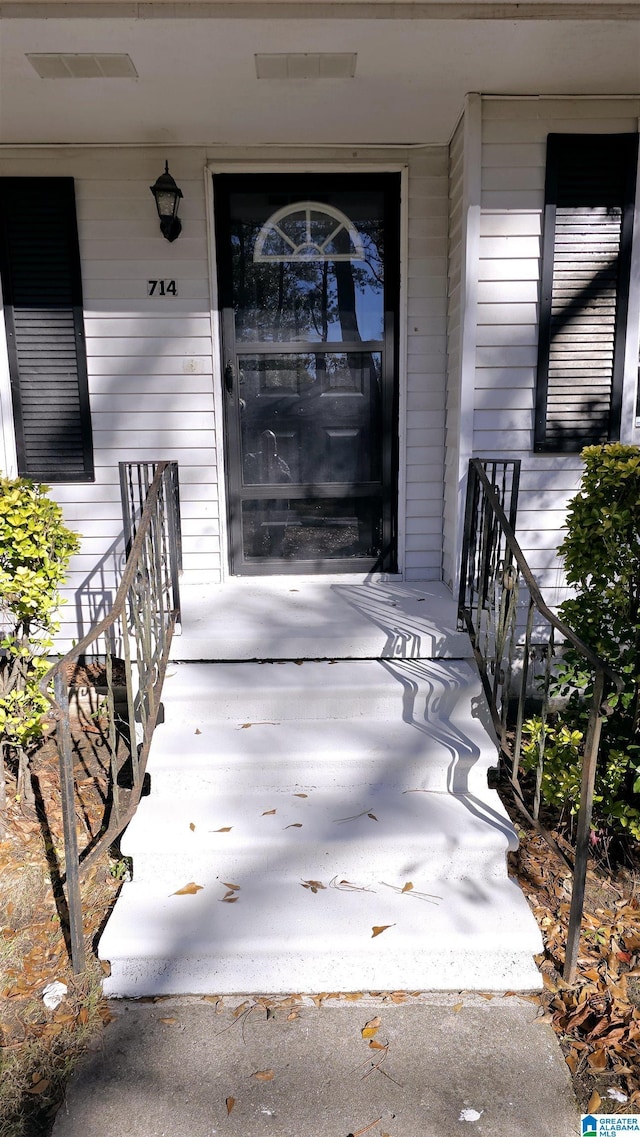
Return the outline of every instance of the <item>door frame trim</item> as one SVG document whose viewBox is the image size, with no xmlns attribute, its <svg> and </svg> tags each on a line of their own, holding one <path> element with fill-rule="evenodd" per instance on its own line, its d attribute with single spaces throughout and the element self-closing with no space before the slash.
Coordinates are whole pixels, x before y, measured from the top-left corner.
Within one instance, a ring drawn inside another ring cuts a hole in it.
<svg viewBox="0 0 640 1137">
<path fill-rule="evenodd" d="M 407 325 L 408 243 L 409 222 L 408 213 L 409 162 L 342 162 L 330 159 L 310 161 L 254 159 L 249 161 L 212 159 L 205 162 L 204 174 L 212 341 L 212 365 L 216 458 L 219 502 L 220 550 L 221 555 L 220 582 L 230 579 L 230 539 L 228 523 L 228 496 L 227 459 L 224 436 L 222 332 L 221 314 L 219 306 L 213 184 L 213 176 L 220 174 L 295 174 L 314 173 L 335 174 L 400 173 L 400 227 L 399 242 L 400 262 L 399 269 L 400 281 L 398 303 L 398 418 L 397 523 L 397 572 L 393 576 L 404 580 L 406 533 L 406 466 L 407 450 L 406 427 L 408 329 Z"/>
</svg>

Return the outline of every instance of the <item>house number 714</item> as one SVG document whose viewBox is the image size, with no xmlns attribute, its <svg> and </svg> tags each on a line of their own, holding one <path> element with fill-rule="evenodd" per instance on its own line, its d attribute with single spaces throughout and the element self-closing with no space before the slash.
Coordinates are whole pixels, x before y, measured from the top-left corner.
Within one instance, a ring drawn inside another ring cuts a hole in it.
<svg viewBox="0 0 640 1137">
<path fill-rule="evenodd" d="M 175 280 L 168 280 L 161 279 L 157 280 L 148 280 L 148 296 L 177 296 L 178 292 Z"/>
</svg>

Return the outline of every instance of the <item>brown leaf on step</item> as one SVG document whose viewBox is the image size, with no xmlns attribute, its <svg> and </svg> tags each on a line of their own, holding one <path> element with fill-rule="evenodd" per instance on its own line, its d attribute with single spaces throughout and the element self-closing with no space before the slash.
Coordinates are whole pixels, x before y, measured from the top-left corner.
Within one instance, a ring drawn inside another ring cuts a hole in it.
<svg viewBox="0 0 640 1137">
<path fill-rule="evenodd" d="M 316 893 L 320 890 L 325 890 L 326 886 L 322 882 L 315 880 L 304 880 L 300 882 L 304 888 L 312 891 L 312 893 Z"/>
<path fill-rule="evenodd" d="M 385 1050 L 388 1048 L 386 1045 L 379 1042 L 374 1039 L 371 1039 L 368 1044 L 370 1049 L 379 1050 Z"/>
<path fill-rule="evenodd" d="M 230 890 L 228 890 L 222 899 L 225 901 L 232 897 L 234 897 L 234 892 Z"/>
<path fill-rule="evenodd" d="M 251 1076 L 252 1077 L 259 1081 L 265 1082 L 273 1080 L 275 1075 L 273 1069 L 263 1070 L 254 1072 Z"/>
<path fill-rule="evenodd" d="M 276 813 L 276 809 L 274 808 L 272 809 L 267 811 L 263 811 L 262 816 L 268 816 L 275 815 Z"/>
<path fill-rule="evenodd" d="M 246 729 L 250 728 L 253 724 L 251 722 L 242 723 L 240 729 Z"/>
<path fill-rule="evenodd" d="M 455 1004 L 454 1004 L 452 1008 L 453 1012 L 456 1013 L 460 1012 L 464 1005 L 463 1002 L 459 1002 Z"/>
<path fill-rule="evenodd" d="M 192 821 L 189 825 L 189 827 L 192 832 L 195 831 L 196 826 L 195 825 Z"/>
<path fill-rule="evenodd" d="M 285 830 L 289 828 L 300 828 L 302 827 L 302 823 L 292 823 L 283 828 L 285 829 Z"/>
<path fill-rule="evenodd" d="M 225 1099 L 225 1103 L 227 1111 L 227 1115 L 230 1114 L 237 1100 L 233 1097 L 228 1097 Z"/>
<path fill-rule="evenodd" d="M 299 798 L 303 798 L 303 799 L 308 797 L 308 794 L 304 793 L 296 793 L 291 796 L 295 796 Z"/>
<path fill-rule="evenodd" d="M 234 891 L 240 891 L 240 886 L 236 884 L 222 881 L 221 883 L 228 889 Z"/>
<path fill-rule="evenodd" d="M 395 926 L 395 924 L 390 924 L 392 925 L 374 926 L 372 928 L 372 939 L 378 936 L 386 930 L 391 927 Z"/>
<path fill-rule="evenodd" d="M 236 1018 L 240 1016 L 245 1011 L 250 1007 L 250 1003 L 248 1001 L 244 1001 L 244 1002 L 234 1009 L 232 1012 L 233 1017 Z"/>
<path fill-rule="evenodd" d="M 201 733 L 202 733 L 200 729 L 196 728 L 195 732 L 195 735 L 201 735 Z"/>
<path fill-rule="evenodd" d="M 77 1018 L 77 1022 L 82 1025 L 86 1025 L 89 1020 L 89 1012 L 87 1007 L 82 1007 L 78 1014 Z"/>
<path fill-rule="evenodd" d="M 222 898 L 221 902 L 229 903 L 230 904 L 234 903 L 238 900 L 238 896 L 227 894 Z"/>
<path fill-rule="evenodd" d="M 591 1096 L 587 1105 L 587 1113 L 590 1114 L 596 1113 L 602 1103 L 602 1100 L 597 1090 L 594 1090 Z"/>
<path fill-rule="evenodd" d="M 167 1017 L 162 1019 L 161 1017 L 160 1022 L 167 1025 L 174 1025 L 178 1020 L 174 1017 Z"/>
<path fill-rule="evenodd" d="M 110 962 L 105 960 L 100 961 L 101 970 L 105 976 L 109 977 L 111 973 L 111 966 Z"/>
<path fill-rule="evenodd" d="M 487 1000 L 491 1000 L 495 997 L 492 993 L 482 992 L 478 992 L 478 995 L 483 998 Z"/>
<path fill-rule="evenodd" d="M 299 1016 L 298 1012 L 296 1010 L 292 1010 L 287 1016 L 287 1021 L 292 1021 L 298 1018 Z"/>
<path fill-rule="evenodd" d="M 408 881 L 404 885 L 401 891 L 403 893 L 413 890 L 413 886 L 414 887 L 412 882 Z"/>
<path fill-rule="evenodd" d="M 345 993 L 344 997 L 346 1001 L 360 1001 L 363 997 L 363 992 L 351 992 L 349 993 Z"/>
<path fill-rule="evenodd" d="M 366 815 L 371 819 L 377 821 L 378 821 L 378 818 L 371 812 L 370 812 Z"/>
<path fill-rule="evenodd" d="M 234 827 L 231 826 L 227 827 L 222 827 L 216 830 L 211 831 L 209 832 L 218 833 L 227 833 L 232 831 L 230 830 Z"/>
<path fill-rule="evenodd" d="M 297 666 L 299 666 L 303 665 L 304 661 L 305 660 L 299 659 L 293 661 Z"/>
<path fill-rule="evenodd" d="M 169 895 L 194 895 L 204 887 L 199 885 L 194 882 L 190 882 L 184 886 L 180 889 Z"/>
<path fill-rule="evenodd" d="M 372 1039 L 380 1028 L 381 1024 L 381 1020 L 380 1016 L 376 1016 L 367 1022 L 360 1032 L 363 1039 Z"/>
</svg>

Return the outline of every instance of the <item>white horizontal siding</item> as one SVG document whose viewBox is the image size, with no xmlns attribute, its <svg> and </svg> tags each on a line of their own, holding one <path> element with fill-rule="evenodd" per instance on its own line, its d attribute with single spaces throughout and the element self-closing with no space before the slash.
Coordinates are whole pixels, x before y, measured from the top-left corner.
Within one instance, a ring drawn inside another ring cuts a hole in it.
<svg viewBox="0 0 640 1137">
<path fill-rule="evenodd" d="M 582 464 L 578 455 L 537 455 L 532 452 L 537 350 L 539 285 L 547 134 L 554 133 L 628 132 L 637 130 L 639 99 L 602 100 L 582 99 L 503 99 L 483 98 L 481 260 L 479 272 L 478 341 L 475 378 L 474 452 L 479 455 L 521 459 L 522 465 L 517 531 L 526 556 L 553 604 L 567 595 L 558 551 L 568 501 L 578 488 Z"/>
</svg>

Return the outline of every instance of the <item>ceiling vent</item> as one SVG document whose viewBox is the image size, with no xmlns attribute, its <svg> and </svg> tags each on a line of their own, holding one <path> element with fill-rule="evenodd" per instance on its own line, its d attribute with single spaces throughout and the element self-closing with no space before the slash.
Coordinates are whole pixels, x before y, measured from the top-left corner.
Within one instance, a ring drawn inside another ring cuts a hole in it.
<svg viewBox="0 0 640 1137">
<path fill-rule="evenodd" d="M 256 75 L 258 79 L 335 79 L 354 78 L 357 58 L 357 53 L 283 53 L 279 54 L 255 54 Z"/>
<path fill-rule="evenodd" d="M 29 53 L 25 56 L 39 76 L 44 79 L 119 79 L 123 78 L 134 79 L 139 77 L 129 54 L 77 53 L 57 53 L 53 54 Z"/>
</svg>

